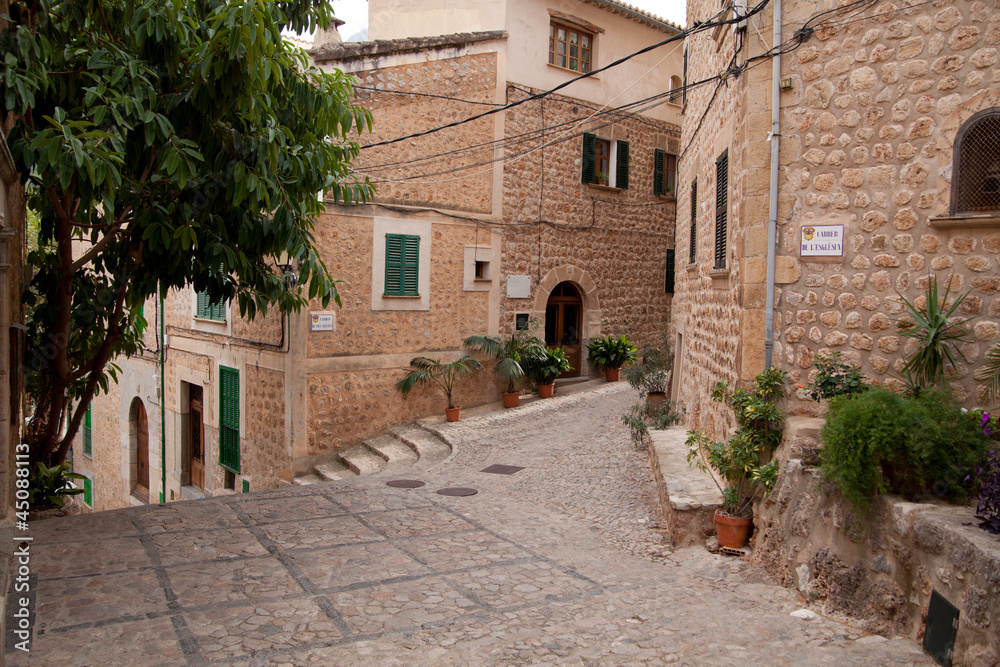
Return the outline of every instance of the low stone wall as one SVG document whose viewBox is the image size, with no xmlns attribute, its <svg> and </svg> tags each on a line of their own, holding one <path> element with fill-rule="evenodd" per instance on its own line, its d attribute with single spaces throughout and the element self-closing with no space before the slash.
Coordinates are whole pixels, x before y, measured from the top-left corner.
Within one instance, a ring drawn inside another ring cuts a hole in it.
<svg viewBox="0 0 1000 667">
<path fill-rule="evenodd" d="M 714 512 L 722 505 L 722 493 L 708 474 L 689 466 L 687 459 L 686 430 L 682 425 L 666 429 L 650 431 L 650 460 L 659 498 L 663 519 L 673 545 L 679 547 L 703 544 L 706 539 L 715 534 Z"/>
<path fill-rule="evenodd" d="M 953 660 L 956 665 L 996 665 L 1000 659 L 1000 540 L 976 527 L 972 507 L 908 503 L 892 497 L 879 504 L 868 518 L 856 514 L 848 501 L 823 480 L 822 472 L 814 466 L 822 420 L 791 417 L 786 422 L 783 442 L 778 454 L 782 468 L 775 490 L 757 509 L 752 562 L 810 598 L 822 601 L 826 611 L 846 614 L 859 619 L 865 631 L 889 636 L 902 635 L 922 639 L 931 592 L 935 589 L 961 611 Z"/>
</svg>

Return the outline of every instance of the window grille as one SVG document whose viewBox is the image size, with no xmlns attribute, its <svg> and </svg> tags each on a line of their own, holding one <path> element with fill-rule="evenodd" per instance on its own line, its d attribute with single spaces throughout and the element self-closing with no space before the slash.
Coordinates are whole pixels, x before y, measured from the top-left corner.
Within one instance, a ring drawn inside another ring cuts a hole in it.
<svg viewBox="0 0 1000 667">
<path fill-rule="evenodd" d="M 952 214 L 993 212 L 1000 211 L 1000 109 L 991 109 L 975 115 L 961 129 L 956 139 L 956 144 L 953 179 Z"/>
</svg>

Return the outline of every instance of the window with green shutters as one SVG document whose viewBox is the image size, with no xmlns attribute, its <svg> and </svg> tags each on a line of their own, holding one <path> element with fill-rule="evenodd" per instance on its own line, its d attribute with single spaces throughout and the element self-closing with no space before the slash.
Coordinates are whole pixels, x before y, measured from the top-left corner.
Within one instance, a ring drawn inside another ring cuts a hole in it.
<svg viewBox="0 0 1000 667">
<path fill-rule="evenodd" d="M 83 454 L 89 457 L 92 457 L 92 404 L 87 407 L 84 417 L 83 440 Z"/>
<path fill-rule="evenodd" d="M 384 295 L 389 296 L 418 296 L 419 252 L 420 237 L 415 235 L 386 234 L 385 285 Z"/>
<path fill-rule="evenodd" d="M 696 259 L 697 243 L 697 225 L 698 193 L 697 178 L 691 183 L 691 207 L 690 228 L 689 251 L 689 263 L 695 263 Z"/>
<path fill-rule="evenodd" d="M 727 257 L 727 221 L 728 199 L 728 151 L 724 151 L 716 163 L 716 209 L 714 269 L 725 269 Z"/>
<path fill-rule="evenodd" d="M 613 141 L 606 139 L 602 139 L 591 133 L 583 133 L 581 182 L 589 184 L 604 185 L 621 189 L 628 189 L 629 183 L 629 141 Z M 611 158 L 612 153 L 615 158 L 613 170 Z"/>
<path fill-rule="evenodd" d="M 226 321 L 226 305 L 225 301 L 215 303 L 211 302 L 207 292 L 197 292 L 196 297 L 196 317 L 202 319 L 224 322 Z"/>
<path fill-rule="evenodd" d="M 240 391 L 239 370 L 220 365 L 219 377 L 220 392 L 219 465 L 236 474 L 240 474 Z"/>
<path fill-rule="evenodd" d="M 92 480 L 88 477 L 84 477 L 83 481 L 83 487 L 84 491 L 83 496 L 83 502 L 89 507 L 93 507 L 92 486 Z"/>
<path fill-rule="evenodd" d="M 677 156 L 657 148 L 654 152 L 654 194 L 674 197 L 676 186 Z"/>
</svg>

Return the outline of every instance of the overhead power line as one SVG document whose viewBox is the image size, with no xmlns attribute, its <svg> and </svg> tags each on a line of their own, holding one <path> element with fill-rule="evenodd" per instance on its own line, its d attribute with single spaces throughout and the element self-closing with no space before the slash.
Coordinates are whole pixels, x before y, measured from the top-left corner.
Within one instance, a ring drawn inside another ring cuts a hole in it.
<svg viewBox="0 0 1000 667">
<path fill-rule="evenodd" d="M 692 34 L 713 28 L 720 25 L 727 25 L 743 21 L 763 10 L 770 0 L 763 0 L 746 14 L 731 19 L 713 20 L 698 24 L 689 29 L 683 30 L 668 38 L 627 55 L 605 66 L 577 76 L 553 88 L 530 96 L 521 100 L 481 112 L 469 117 L 419 132 L 395 138 L 361 146 L 362 150 L 396 143 L 434 133 L 480 119 L 535 100 L 544 98 L 578 81 L 591 77 L 620 65 L 638 56 L 670 43 L 681 40 Z"/>
</svg>

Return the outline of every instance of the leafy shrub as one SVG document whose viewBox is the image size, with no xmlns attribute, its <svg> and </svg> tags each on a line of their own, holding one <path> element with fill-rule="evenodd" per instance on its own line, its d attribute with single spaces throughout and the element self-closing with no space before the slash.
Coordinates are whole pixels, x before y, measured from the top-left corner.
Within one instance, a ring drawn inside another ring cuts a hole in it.
<svg viewBox="0 0 1000 667">
<path fill-rule="evenodd" d="M 987 439 L 975 421 L 971 419 L 942 392 L 925 392 L 918 396 L 906 396 L 875 386 L 863 394 L 851 398 L 844 396 L 832 398 L 827 420 L 821 432 L 824 448 L 821 458 L 821 466 L 827 479 L 835 484 L 858 510 L 868 511 L 873 496 L 890 492 L 912 497 L 927 493 L 954 497 L 970 491 L 969 473 L 987 450 Z"/>
<path fill-rule="evenodd" d="M 818 354 L 814 367 L 817 372 L 812 383 L 808 386 L 809 394 L 815 401 L 841 395 L 853 395 L 867 390 L 871 386 L 865 383 L 861 371 L 855 366 L 847 364 L 841 361 L 842 352 L 837 351 L 828 355 Z"/>
<path fill-rule="evenodd" d="M 752 512 L 752 502 L 759 497 L 766 497 L 776 482 L 779 462 L 772 460 L 762 463 L 780 442 L 784 416 L 777 402 L 786 378 L 785 372 L 772 367 L 758 375 L 750 392 L 742 389 L 731 390 L 725 380 L 717 383 L 711 394 L 713 401 L 728 403 L 735 413 L 738 427 L 727 443 L 712 441 L 704 431 L 690 431 L 687 439 L 689 464 L 707 471 L 709 465 L 719 472 L 729 485 L 723 490 L 724 510 L 732 517 L 749 517 Z"/>
<path fill-rule="evenodd" d="M 527 358 L 523 364 L 525 372 L 534 383 L 538 385 L 552 384 L 561 373 L 562 373 L 573 369 L 566 355 L 564 348 L 546 348 L 541 356 Z"/>
<path fill-rule="evenodd" d="M 85 493 L 83 489 L 75 489 L 70 484 L 71 479 L 85 479 L 83 475 L 69 472 L 72 467 L 70 463 L 64 463 L 50 467 L 39 461 L 36 465 L 34 473 L 30 478 L 28 490 L 28 500 L 33 507 L 41 508 L 63 507 L 68 496 Z"/>
<path fill-rule="evenodd" d="M 633 405 L 629 412 L 621 417 L 622 423 L 629 428 L 631 437 L 636 446 L 641 446 L 649 432 L 649 429 L 662 430 L 679 422 L 683 416 L 683 411 L 678 404 L 666 398 L 661 404 L 653 406 L 645 402 L 641 402 Z"/>
<path fill-rule="evenodd" d="M 996 534 L 1000 533 L 1000 447 L 994 447 L 980 464 L 975 467 L 969 480 L 978 488 L 976 517 L 980 519 L 980 527 L 988 532 Z"/>
<path fill-rule="evenodd" d="M 648 344 L 643 348 L 642 362 L 631 365 L 622 372 L 630 386 L 639 391 L 641 396 L 645 396 L 651 393 L 665 393 L 673 362 L 674 356 L 668 345 L 664 344 L 662 348 L 654 347 Z"/>
<path fill-rule="evenodd" d="M 598 367 L 606 369 L 617 369 L 635 361 L 637 357 L 637 350 L 635 346 L 625 335 L 617 337 L 605 337 L 592 340 L 588 345 L 588 359 Z"/>
</svg>

